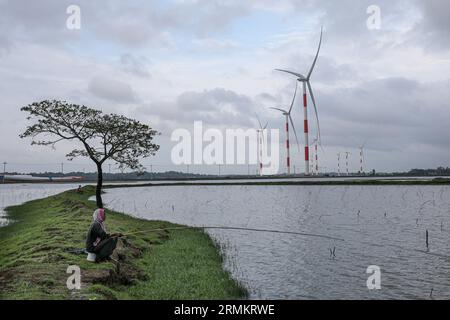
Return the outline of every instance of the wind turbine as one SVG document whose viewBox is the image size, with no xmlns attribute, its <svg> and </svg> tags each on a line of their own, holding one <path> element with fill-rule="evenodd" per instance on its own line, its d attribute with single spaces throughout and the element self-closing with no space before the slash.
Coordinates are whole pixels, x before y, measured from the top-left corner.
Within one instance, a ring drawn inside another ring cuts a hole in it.
<svg viewBox="0 0 450 320">
<path fill-rule="evenodd" d="M 339 153 L 341 152 L 337 153 L 338 161 L 338 176 L 341 176 L 340 169 L 340 161 L 341 153 Z"/>
<path fill-rule="evenodd" d="M 266 123 L 264 127 L 263 127 L 259 118 L 258 115 L 256 115 L 260 129 L 257 129 L 257 135 L 258 155 L 259 171 L 259 175 L 262 176 L 263 163 L 262 162 L 263 153 L 264 137 L 264 132 L 266 129 L 268 125 L 268 123 Z"/>
<path fill-rule="evenodd" d="M 349 176 L 349 172 L 348 161 L 349 155 L 352 153 L 348 152 L 345 152 L 346 156 L 346 175 Z"/>
<path fill-rule="evenodd" d="M 314 153 L 315 151 L 314 158 L 314 164 L 315 174 L 318 175 L 319 175 L 319 171 L 318 156 L 318 144 L 319 140 L 318 137 L 316 137 L 313 142 L 314 148 Z"/>
<path fill-rule="evenodd" d="M 359 147 L 360 151 L 360 174 L 364 174 L 363 167 L 364 153 L 364 149 L 366 142 L 364 142 L 363 145 L 362 145 Z"/>
<path fill-rule="evenodd" d="M 303 87 L 303 96 L 304 118 L 304 124 L 305 146 L 305 174 L 308 175 L 310 174 L 309 161 L 309 128 L 308 123 L 307 100 L 307 86 L 313 104 L 316 118 L 319 144 L 321 140 L 320 131 L 320 126 L 319 122 L 318 113 L 312 88 L 310 81 L 311 76 L 317 61 L 321 46 L 322 40 L 323 30 L 321 29 L 320 39 L 317 52 L 307 76 L 302 75 L 302 74 L 282 69 L 276 69 L 276 71 L 284 72 L 293 75 L 297 77 L 297 81 L 302 83 Z"/>
<path fill-rule="evenodd" d="M 288 111 L 278 108 L 271 108 L 271 109 L 279 111 L 285 116 L 286 120 L 285 124 L 286 136 L 286 140 L 287 170 L 287 174 L 289 175 L 291 174 L 290 165 L 291 164 L 290 159 L 290 144 L 289 125 L 289 121 L 292 125 L 297 144 L 298 147 L 299 145 L 298 140 L 296 132 L 295 127 L 292 120 L 291 114 L 295 100 L 297 92 L 298 85 L 296 82 L 296 86 L 292 102 Z"/>
</svg>

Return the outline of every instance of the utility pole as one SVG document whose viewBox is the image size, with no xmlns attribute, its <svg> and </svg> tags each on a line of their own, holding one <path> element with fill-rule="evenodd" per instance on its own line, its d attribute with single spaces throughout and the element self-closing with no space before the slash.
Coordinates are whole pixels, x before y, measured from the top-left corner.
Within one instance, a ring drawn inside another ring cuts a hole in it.
<svg viewBox="0 0 450 320">
<path fill-rule="evenodd" d="M 221 174 L 221 164 L 218 165 L 219 177 Z"/>
<path fill-rule="evenodd" d="M 64 174 L 64 164 L 62 161 L 61 166 L 61 173 Z"/>
<path fill-rule="evenodd" d="M 111 174 L 111 164 L 108 164 L 109 170 L 109 174 Z"/>
<path fill-rule="evenodd" d="M 250 176 L 250 164 L 248 164 L 247 167 L 247 176 Z"/>
</svg>

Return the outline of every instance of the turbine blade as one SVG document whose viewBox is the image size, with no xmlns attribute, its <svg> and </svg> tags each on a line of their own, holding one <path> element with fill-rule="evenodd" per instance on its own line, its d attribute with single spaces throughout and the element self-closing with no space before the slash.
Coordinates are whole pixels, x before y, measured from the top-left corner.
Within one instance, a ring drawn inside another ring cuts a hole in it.
<svg viewBox="0 0 450 320">
<path fill-rule="evenodd" d="M 276 108 L 275 108 L 271 107 L 273 108 L 269 108 L 274 110 L 281 111 L 283 113 L 289 113 L 287 111 L 282 109 Z"/>
<path fill-rule="evenodd" d="M 319 146 L 322 152 L 325 153 L 325 151 L 320 141 L 318 133 L 316 138 Z"/>
<path fill-rule="evenodd" d="M 298 86 L 298 82 L 296 82 L 296 85 L 294 94 L 292 102 L 289 110 L 289 114 L 290 114 L 293 108 L 297 92 Z"/>
<path fill-rule="evenodd" d="M 293 130 L 296 140 L 297 146 L 300 153 L 300 147 L 297 135 L 293 121 L 291 115 L 290 117 L 290 113 L 288 116 Z"/>
<path fill-rule="evenodd" d="M 309 80 L 313 71 L 318 58 L 318 57 L 321 47 L 323 33 L 323 29 L 321 27 L 321 31 L 319 44 L 317 52 L 314 60 L 310 70 L 307 77 L 307 80 Z"/>
<path fill-rule="evenodd" d="M 365 140 L 361 147 L 361 148 L 365 148 L 365 146 L 367 142 L 367 140 Z"/>
<path fill-rule="evenodd" d="M 321 151 L 325 153 L 325 151 L 323 147 L 319 138 L 319 134 L 317 132 L 317 137 L 316 138 L 318 142 L 318 144 L 320 147 L 320 149 L 323 150 Z"/>
<path fill-rule="evenodd" d="M 268 122 L 267 122 L 264 127 L 263 130 L 265 130 L 268 126 Z"/>
<path fill-rule="evenodd" d="M 318 111 L 316 105 L 315 99 L 310 82 L 308 80 L 307 83 L 309 91 L 313 104 L 316 118 L 317 126 L 317 133 L 319 141 L 319 144 L 321 144 L 321 140 L 320 125 L 318 114 Z"/>
<path fill-rule="evenodd" d="M 281 69 L 276 69 L 274 70 L 286 73 L 293 75 L 302 80 L 305 80 L 305 77 L 302 75 L 298 73 L 287 70 Z"/>
<path fill-rule="evenodd" d="M 259 116 L 255 113 L 257 119 L 259 124 L 260 128 L 262 128 L 262 125 L 260 121 Z"/>
</svg>

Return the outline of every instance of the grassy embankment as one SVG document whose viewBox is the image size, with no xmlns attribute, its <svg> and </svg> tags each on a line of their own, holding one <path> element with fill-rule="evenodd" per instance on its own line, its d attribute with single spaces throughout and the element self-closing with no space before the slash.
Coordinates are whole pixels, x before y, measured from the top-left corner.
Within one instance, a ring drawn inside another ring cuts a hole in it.
<svg viewBox="0 0 450 320">
<path fill-rule="evenodd" d="M 79 255 L 71 253 L 71 249 L 84 247 L 86 232 L 91 222 L 95 204 L 87 199 L 94 194 L 94 187 L 86 187 L 83 194 L 70 191 L 51 197 L 8 208 L 8 216 L 16 222 L 0 229 L 0 299 L 224 299 L 245 298 L 247 292 L 222 269 L 222 259 L 217 248 L 207 234 L 195 229 L 147 232 L 127 237 L 118 251 L 119 265 L 109 262 L 99 264 L 87 262 L 85 254 Z M 109 231 L 127 233 L 148 229 L 174 227 L 174 225 L 166 222 L 141 220 L 119 213 L 107 210 L 107 224 Z M 78 265 L 81 269 L 82 290 L 69 291 L 66 286 L 67 275 L 66 270 L 69 265 Z"/>
</svg>

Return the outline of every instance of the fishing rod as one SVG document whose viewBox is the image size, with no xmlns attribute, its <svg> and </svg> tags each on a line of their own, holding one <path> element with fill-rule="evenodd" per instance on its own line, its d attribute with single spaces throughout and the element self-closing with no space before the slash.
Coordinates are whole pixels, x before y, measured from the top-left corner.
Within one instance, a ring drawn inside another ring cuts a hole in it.
<svg viewBox="0 0 450 320">
<path fill-rule="evenodd" d="M 324 239 L 340 241 L 345 241 L 344 239 L 320 234 L 307 233 L 288 231 L 268 229 L 262 229 L 239 227 L 234 227 L 212 226 L 203 226 L 199 227 L 180 227 L 158 228 L 144 230 L 123 234 L 121 235 L 127 238 L 127 236 L 150 232 L 159 231 L 179 230 L 198 229 L 203 230 L 208 229 L 231 230 L 242 231 L 261 232 L 282 234 L 286 234 L 302 236 L 311 237 L 324 238 Z"/>
</svg>

